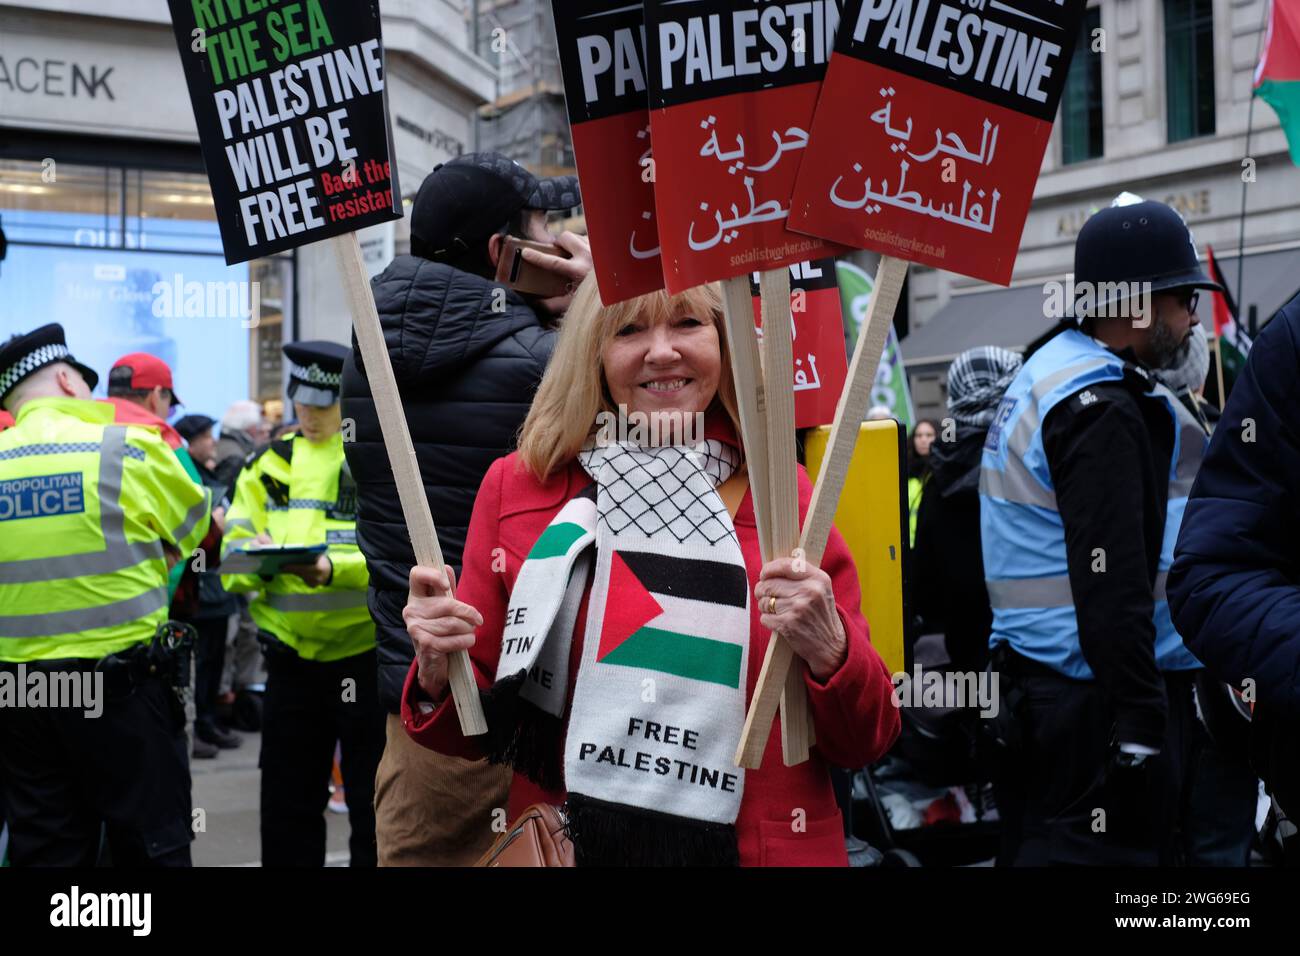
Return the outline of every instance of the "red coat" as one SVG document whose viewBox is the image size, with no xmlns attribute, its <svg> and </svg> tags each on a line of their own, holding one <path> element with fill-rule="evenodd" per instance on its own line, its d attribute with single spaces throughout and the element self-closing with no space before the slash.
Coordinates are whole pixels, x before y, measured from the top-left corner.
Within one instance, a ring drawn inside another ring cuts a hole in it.
<svg viewBox="0 0 1300 956">
<path fill-rule="evenodd" d="M 860 611 L 860 591 L 854 563 L 840 534 L 832 530 L 821 567 L 832 577 L 837 606 L 848 640 L 848 656 L 838 672 L 823 686 L 803 668 L 817 741 L 809 762 L 786 768 L 782 758 L 778 715 L 768 741 L 761 769 L 747 772 L 737 826 L 741 865 L 847 865 L 842 826 L 828 771 L 831 765 L 857 769 L 879 758 L 897 738 L 901 722 L 891 700 L 892 687 L 886 666 L 870 644 L 867 624 Z M 479 687 L 489 687 L 495 674 L 508 599 L 526 553 L 561 507 L 591 480 L 576 461 L 541 485 L 513 455 L 494 461 L 479 490 L 472 513 L 457 596 L 483 614 L 471 656 Z M 419 687 L 413 663 L 403 692 L 402 720 L 412 739 L 441 753 L 475 759 L 483 756 L 474 739 L 462 736 L 450 694 L 432 713 L 421 713 L 417 702 L 427 700 Z M 751 699 L 771 633 L 759 624 L 759 612 L 752 595 L 761 567 L 752 495 L 747 492 L 734 519 L 751 586 L 751 642 L 748 654 L 747 699 Z M 511 820 L 529 804 L 544 801 L 563 803 L 564 793 L 548 793 L 520 774 L 514 776 L 508 811 Z M 570 700 L 580 659 L 589 589 L 576 624 L 570 667 Z M 803 469 L 799 468 L 800 512 L 805 513 L 813 490 Z M 504 556 L 505 572 L 493 572 L 494 552 L 497 561 Z"/>
</svg>

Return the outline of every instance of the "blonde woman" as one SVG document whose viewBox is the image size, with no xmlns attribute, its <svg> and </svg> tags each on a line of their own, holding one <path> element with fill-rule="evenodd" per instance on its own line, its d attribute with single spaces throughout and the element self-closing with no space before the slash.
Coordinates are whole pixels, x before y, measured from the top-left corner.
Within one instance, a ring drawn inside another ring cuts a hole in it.
<svg viewBox="0 0 1300 956">
<path fill-rule="evenodd" d="M 846 865 L 847 859 L 828 767 L 862 767 L 888 749 L 900 727 L 887 670 L 869 642 L 854 565 L 841 537 L 833 531 L 820 570 L 783 559 L 761 563 L 751 496 L 744 489 L 744 458 L 717 286 L 701 286 L 671 298 L 662 292 L 603 308 L 592 276 L 579 287 L 521 435 L 519 450 L 491 466 L 475 502 L 459 584 L 428 568 L 414 568 L 405 618 L 417 652 L 404 694 L 402 721 L 415 741 L 447 754 L 495 759 L 515 767 L 509 816 L 536 802 L 564 803 L 579 865 Z M 779 731 L 771 733 L 761 770 L 744 771 L 732 761 L 766 648 L 774 629 L 785 635 L 801 660 L 817 741 L 810 761 L 791 768 L 782 763 Z M 491 729 L 483 738 L 463 738 L 447 686 L 447 654 L 464 648 L 470 652 Z M 622 440 L 647 423 L 678 428 L 676 444 Z M 801 512 L 812 494 L 803 469 L 799 469 Z M 704 436 L 685 433 L 701 412 Z M 613 433 L 599 426 L 613 419 L 628 427 Z M 451 584 L 456 598 L 435 596 Z"/>
</svg>

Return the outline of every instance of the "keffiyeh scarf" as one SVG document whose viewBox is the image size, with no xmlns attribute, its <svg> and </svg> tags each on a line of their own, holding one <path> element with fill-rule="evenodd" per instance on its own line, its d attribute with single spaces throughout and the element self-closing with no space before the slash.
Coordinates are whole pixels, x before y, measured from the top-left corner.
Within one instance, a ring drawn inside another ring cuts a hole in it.
<svg viewBox="0 0 1300 956">
<path fill-rule="evenodd" d="M 987 346 L 970 349 L 958 356 L 950 366 L 947 379 L 947 402 L 950 413 L 957 423 L 977 427 L 986 427 L 990 425 L 997 408 L 1006 390 L 1021 368 L 1022 358 L 1016 353 L 1000 347 Z"/>
<path fill-rule="evenodd" d="M 748 578 L 734 525 L 716 489 L 741 465 L 737 449 L 712 439 L 695 446 L 642 447 L 627 443 L 586 446 L 578 458 L 594 483 L 560 510 L 530 550 L 511 593 L 494 687 L 484 692 L 491 759 L 506 763 L 547 789 L 567 788 L 570 831 L 580 864 L 736 864 L 735 823 L 743 793 L 744 773 L 732 760 L 744 722 L 750 611 Z M 591 591 L 573 695 L 568 699 L 573 632 L 589 575 Z M 566 711 L 568 715 L 562 766 L 558 761 Z"/>
</svg>

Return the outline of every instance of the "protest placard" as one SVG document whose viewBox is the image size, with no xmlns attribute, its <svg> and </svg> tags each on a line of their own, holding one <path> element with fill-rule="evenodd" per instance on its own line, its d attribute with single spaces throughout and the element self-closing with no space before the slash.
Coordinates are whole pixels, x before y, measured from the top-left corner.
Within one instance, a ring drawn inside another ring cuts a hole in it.
<svg viewBox="0 0 1300 956">
<path fill-rule="evenodd" d="M 442 556 L 355 229 L 401 217 L 384 88 L 385 70 L 378 2 L 347 4 L 305 0 L 279 4 L 268 0 L 168 0 L 175 34 L 193 107 L 227 263 L 234 264 L 324 239 L 331 240 L 417 562 L 440 570 Z M 483 734 L 487 728 L 468 654 L 461 650 L 448 658 L 449 683 L 464 734 Z"/>
<path fill-rule="evenodd" d="M 663 288 L 659 241 L 654 212 L 654 176 L 645 70 L 645 35 L 642 5 L 613 5 L 595 0 L 551 0 L 575 158 L 582 187 L 584 212 L 601 301 L 607 305 Z"/>
<path fill-rule="evenodd" d="M 235 264 L 401 217 L 399 191 L 391 160 L 389 127 L 384 94 L 384 63 L 377 5 L 324 4 L 319 0 L 282 3 L 248 0 L 242 4 L 211 0 L 168 0 L 210 182 L 227 264 Z"/>
<path fill-rule="evenodd" d="M 792 198 L 791 229 L 1002 284 L 1009 283 L 1042 159 L 1076 43 L 1086 0 L 969 0 L 848 0 Z"/>
<path fill-rule="evenodd" d="M 790 265 L 791 303 L 793 356 L 794 427 L 800 429 L 829 424 L 833 419 L 847 371 L 847 359 L 835 259 L 829 258 Z M 757 273 L 751 279 L 755 320 L 761 324 L 760 298 Z"/>
<path fill-rule="evenodd" d="M 645 0 L 651 123 L 657 179 L 655 194 L 666 287 L 673 292 L 703 283 L 836 254 L 836 245 L 790 232 L 786 222 L 790 197 L 839 19 L 836 0 L 790 3 L 773 0 Z"/>
</svg>

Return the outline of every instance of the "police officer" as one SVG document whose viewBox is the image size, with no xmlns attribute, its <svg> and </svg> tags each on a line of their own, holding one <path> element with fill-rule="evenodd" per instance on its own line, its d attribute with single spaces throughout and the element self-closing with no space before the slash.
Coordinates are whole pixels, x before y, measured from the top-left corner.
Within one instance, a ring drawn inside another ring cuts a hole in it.
<svg viewBox="0 0 1300 956">
<path fill-rule="evenodd" d="M 1139 202 L 1100 210 L 1081 229 L 1075 249 L 1076 327 L 1064 328 L 1028 359 L 999 406 L 985 446 L 980 477 L 982 551 L 994 623 L 990 642 L 1014 720 L 1002 739 L 1012 747 L 999 774 L 998 801 L 1005 827 L 1002 863 L 1139 865 L 1175 862 L 1175 829 L 1194 713 L 1190 676 L 1199 665 L 1173 628 L 1163 588 L 1184 507 L 1207 440 L 1201 426 L 1151 372 L 1176 365 L 1187 355 L 1200 289 L 1220 289 L 1200 268 L 1190 232 L 1176 210 L 1158 202 Z"/>
<path fill-rule="evenodd" d="M 114 423 L 113 407 L 89 400 L 98 376 L 70 355 L 61 326 L 52 323 L 0 345 L 0 404 L 16 416 L 16 425 L 0 435 L 0 773 L 11 831 L 10 855 L 14 865 L 86 866 L 95 863 L 103 835 L 113 862 L 126 866 L 190 864 L 191 804 L 183 710 L 173 685 L 178 658 L 155 632 L 166 633 L 168 560 L 190 553 L 209 528 L 211 496 L 192 481 L 155 430 Z"/>
<path fill-rule="evenodd" d="M 227 522 L 225 552 L 252 544 L 328 546 L 315 563 L 286 567 L 268 581 L 253 575 L 223 575 L 223 583 L 230 592 L 259 592 L 250 605 L 264 644 L 268 674 L 263 716 L 261 804 L 262 864 L 323 866 L 326 834 L 324 815 L 336 741 L 342 746 L 341 767 L 351 827 L 351 864 L 375 866 L 374 777 L 385 741 L 384 714 L 377 695 L 374 627 L 367 608 L 368 569 L 356 543 L 356 491 L 344 457 L 339 400 L 341 375 L 348 349 L 330 342 L 300 342 L 283 347 L 289 363 L 289 390 L 301 431 L 277 440 L 249 462 L 239 477 Z"/>
</svg>

